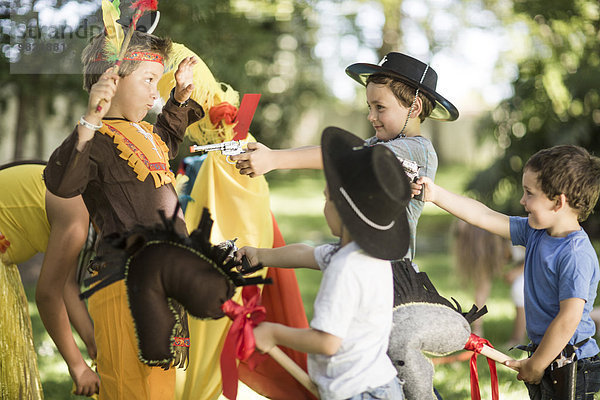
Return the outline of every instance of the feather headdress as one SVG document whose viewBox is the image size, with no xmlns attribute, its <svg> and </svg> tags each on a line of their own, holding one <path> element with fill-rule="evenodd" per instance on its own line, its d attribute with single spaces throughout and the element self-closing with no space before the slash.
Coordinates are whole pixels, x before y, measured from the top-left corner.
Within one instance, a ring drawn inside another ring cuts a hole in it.
<svg viewBox="0 0 600 400">
<path fill-rule="evenodd" d="M 112 2 L 109 0 L 102 0 L 102 9 L 103 21 L 105 28 L 105 35 L 104 56 L 107 61 L 112 62 L 116 62 L 123 43 L 124 37 L 123 27 L 117 21 L 120 16 L 120 9 L 119 11 L 120 0 L 115 0 Z"/>
<path fill-rule="evenodd" d="M 117 74 L 120 65 L 127 51 L 128 46 L 138 21 L 145 11 L 156 10 L 158 5 L 158 0 L 139 0 L 132 3 L 131 8 L 135 10 L 132 20 L 125 37 L 123 39 L 123 29 L 117 21 L 120 15 L 119 6 L 121 0 L 108 1 L 110 0 L 102 0 L 102 4 L 103 20 L 105 27 L 106 34 L 104 50 L 104 55 L 105 59 L 111 62 L 115 61 L 115 68 L 114 73 Z M 102 108 L 104 102 L 102 99 L 95 109 L 99 112 Z"/>
<path fill-rule="evenodd" d="M 123 29 L 117 21 L 120 16 L 119 5 L 120 7 L 120 0 L 102 0 L 103 21 L 105 26 L 106 36 L 104 51 L 106 60 L 116 62 L 117 68 L 123 59 L 126 53 L 129 42 L 139 20 L 145 11 L 153 11 L 157 9 L 158 4 L 158 0 L 140 0 L 133 2 L 130 8 L 135 10 L 125 38 L 123 33 Z"/>
</svg>

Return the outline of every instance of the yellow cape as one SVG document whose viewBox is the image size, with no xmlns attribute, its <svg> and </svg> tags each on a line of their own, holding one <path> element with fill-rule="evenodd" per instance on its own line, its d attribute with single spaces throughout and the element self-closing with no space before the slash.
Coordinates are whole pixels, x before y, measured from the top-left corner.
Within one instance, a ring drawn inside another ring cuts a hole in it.
<svg viewBox="0 0 600 400">
<path fill-rule="evenodd" d="M 187 205 L 185 219 L 189 232 L 197 227 L 204 207 L 208 208 L 214 221 L 211 237 L 212 244 L 227 240 L 237 238 L 236 246 L 274 247 L 274 222 L 270 209 L 268 185 L 264 177 L 251 178 L 240 175 L 237 169 L 226 161 L 226 157 L 217 152 L 210 152 L 200 168 L 190 195 L 192 199 Z M 190 362 L 187 371 L 178 370 L 176 396 L 177 400 L 217 400 L 221 393 L 220 353 L 231 322 L 226 318 L 214 321 L 201 321 L 190 318 Z M 225 101 L 236 107 L 239 107 L 239 95 L 230 86 L 217 82 L 204 62 L 185 46 L 174 44 L 167 69 L 158 86 L 162 98 L 165 102 L 175 84 L 174 73 L 180 61 L 189 56 L 195 56 L 199 61 L 194 67 L 194 90 L 191 97 L 205 109 L 205 117 L 188 128 L 186 135 L 198 144 L 217 143 L 232 140 L 234 124 L 218 123 L 212 124 L 209 117 L 210 108 Z M 282 279 L 286 284 L 295 286 L 295 290 L 289 290 L 293 306 L 285 309 L 299 315 L 301 327 L 308 327 L 293 271 L 289 271 L 294 279 Z M 240 290 L 232 299 L 237 302 L 241 302 Z M 256 140 L 249 135 L 242 143 Z M 294 394 L 293 398 L 303 398 Z M 273 300 L 278 303 L 279 298 Z"/>
</svg>

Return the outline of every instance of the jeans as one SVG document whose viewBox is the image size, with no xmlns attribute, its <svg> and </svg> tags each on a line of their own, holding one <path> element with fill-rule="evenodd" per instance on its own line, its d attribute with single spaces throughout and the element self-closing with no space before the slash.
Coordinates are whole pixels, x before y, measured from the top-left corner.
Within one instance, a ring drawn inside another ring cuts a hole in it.
<svg viewBox="0 0 600 400">
<path fill-rule="evenodd" d="M 596 356 L 583 359 L 577 361 L 576 388 L 576 400 L 594 400 L 594 394 L 600 390 L 600 358 L 597 354 Z M 552 400 L 554 394 L 550 377 L 546 371 L 540 384 L 526 384 L 529 394 L 530 400 Z"/>
<path fill-rule="evenodd" d="M 396 377 L 387 384 L 378 387 L 362 393 L 356 395 L 346 400 L 403 400 L 404 398 L 401 381 Z"/>
</svg>

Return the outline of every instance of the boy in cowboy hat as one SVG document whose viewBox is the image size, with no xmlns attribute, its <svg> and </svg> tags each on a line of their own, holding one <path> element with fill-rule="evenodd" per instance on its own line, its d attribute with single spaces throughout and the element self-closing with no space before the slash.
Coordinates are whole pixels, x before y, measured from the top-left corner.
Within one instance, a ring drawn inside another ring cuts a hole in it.
<svg viewBox="0 0 600 400">
<path fill-rule="evenodd" d="M 438 163 L 437 155 L 431 142 L 421 135 L 421 124 L 427 117 L 443 121 L 452 121 L 458 118 L 458 109 L 436 91 L 437 73 L 428 65 L 403 53 L 391 52 L 378 65 L 363 63 L 353 64 L 346 68 L 346 72 L 350 77 L 366 87 L 366 94 L 369 110 L 368 119 L 375 130 L 375 135 L 364 142 L 368 145 L 382 144 L 391 149 L 398 158 L 412 161 L 421 166 L 420 175 L 434 179 Z M 248 152 L 232 157 L 241 173 L 252 177 L 261 175 L 275 169 L 320 169 L 324 167 L 319 146 L 315 146 L 282 150 L 272 150 L 260 143 L 248 143 Z M 416 236 L 416 226 L 424 205 L 420 200 L 412 199 L 407 209 L 411 236 L 408 252 L 399 257 L 413 259 L 415 254 Z"/>
<path fill-rule="evenodd" d="M 326 179 L 324 216 L 333 234 L 341 239 L 337 244 L 320 246 L 315 248 L 302 244 L 295 244 L 272 249 L 245 247 L 238 251 L 238 260 L 245 254 L 252 265 L 260 264 L 273 267 L 322 269 L 323 276 L 314 307 L 314 316 L 308 329 L 299 329 L 271 323 L 262 323 L 254 329 L 257 348 L 266 352 L 278 344 L 308 353 L 308 373 L 317 386 L 322 399 L 404 399 L 403 392 L 394 367 L 387 354 L 392 318 L 393 293 L 392 272 L 389 260 L 400 258 L 408 249 L 409 229 L 406 217 L 406 206 L 410 198 L 410 187 L 400 163 L 389 149 L 383 146 L 365 146 L 363 140 L 341 129 L 331 127 L 324 130 L 321 147 Z"/>
</svg>

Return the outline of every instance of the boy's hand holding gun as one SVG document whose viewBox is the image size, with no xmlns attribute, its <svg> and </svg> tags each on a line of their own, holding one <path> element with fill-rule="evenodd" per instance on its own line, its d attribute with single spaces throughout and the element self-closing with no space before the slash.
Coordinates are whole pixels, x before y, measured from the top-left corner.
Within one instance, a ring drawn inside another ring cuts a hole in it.
<svg viewBox="0 0 600 400">
<path fill-rule="evenodd" d="M 419 172 L 421 168 L 416 162 L 398 157 L 398 161 L 399 160 L 410 182 L 411 187 L 412 191 L 412 197 L 422 201 L 421 189 L 421 185 L 416 184 L 419 177 Z"/>
</svg>

